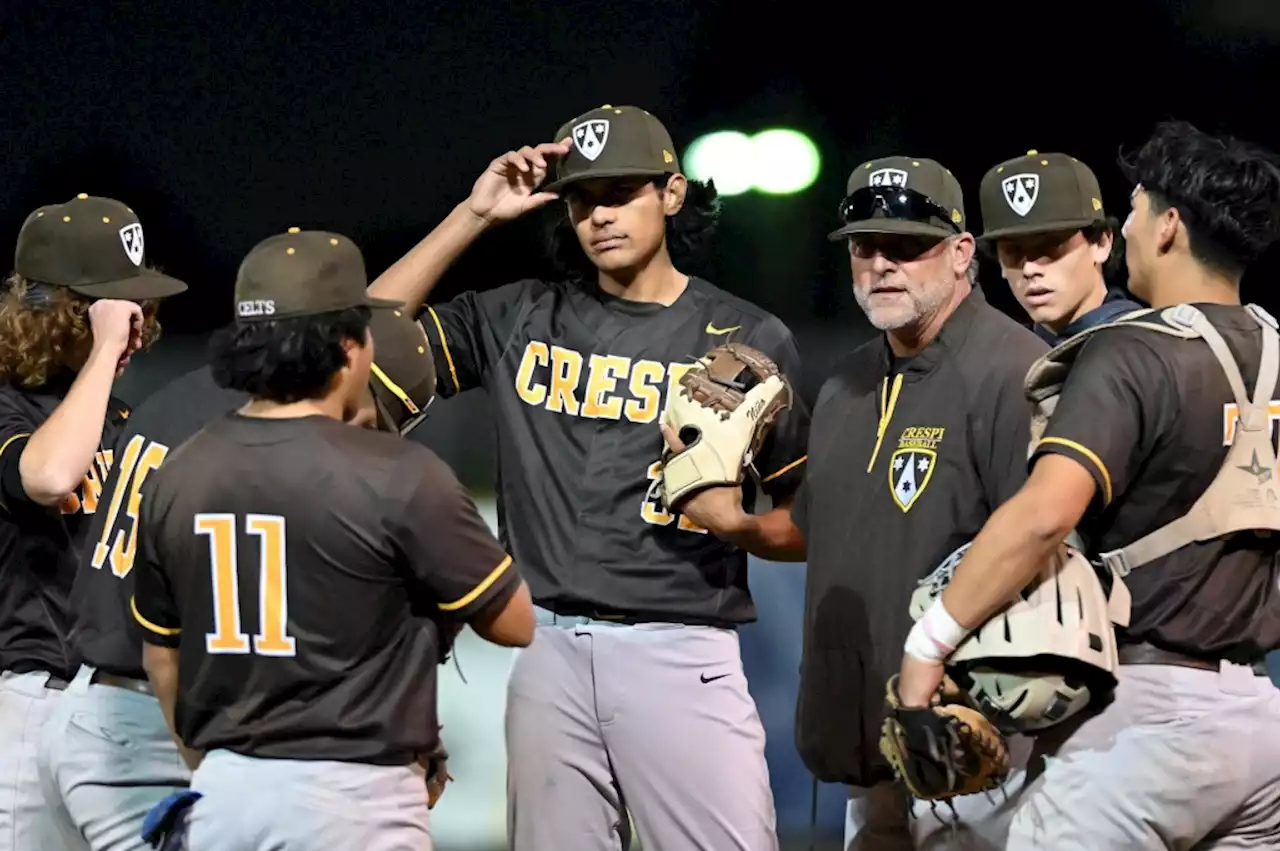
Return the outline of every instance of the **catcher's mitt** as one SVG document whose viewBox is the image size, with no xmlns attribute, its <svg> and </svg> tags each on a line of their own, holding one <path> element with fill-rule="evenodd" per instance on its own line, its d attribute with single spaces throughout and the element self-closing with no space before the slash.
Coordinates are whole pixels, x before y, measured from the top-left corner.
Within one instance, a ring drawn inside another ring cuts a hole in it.
<svg viewBox="0 0 1280 851">
<path fill-rule="evenodd" d="M 447 769 L 448 753 L 441 740 L 434 751 L 419 760 L 426 772 L 425 779 L 428 796 L 428 808 L 432 810 L 443 794 L 447 783 L 453 779 Z"/>
<path fill-rule="evenodd" d="M 994 789 L 1008 775 L 1009 757 L 1003 737 L 962 689 L 947 677 L 929 708 L 906 708 L 901 705 L 897 692 L 898 675 L 894 675 L 887 683 L 888 716 L 883 725 L 879 746 L 882 753 L 914 796 L 928 800 L 942 800 Z"/>
<path fill-rule="evenodd" d="M 778 416 L 792 405 L 792 390 L 774 362 L 760 351 L 741 344 L 729 343 L 714 348 L 679 379 L 679 391 L 670 399 L 662 421 L 674 431 L 686 447 L 680 452 L 664 451 L 658 489 L 666 510 L 674 510 L 681 500 L 699 490 L 714 486 L 739 484 Z"/>
</svg>

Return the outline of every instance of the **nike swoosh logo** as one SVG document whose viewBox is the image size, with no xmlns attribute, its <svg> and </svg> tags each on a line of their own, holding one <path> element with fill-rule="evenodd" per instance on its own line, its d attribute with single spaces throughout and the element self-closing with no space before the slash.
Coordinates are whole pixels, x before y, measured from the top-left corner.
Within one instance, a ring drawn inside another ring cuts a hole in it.
<svg viewBox="0 0 1280 851">
<path fill-rule="evenodd" d="M 733 326 L 721 329 L 717 328 L 709 321 L 705 328 L 705 332 L 711 335 L 722 335 L 740 329 L 742 326 Z"/>
<path fill-rule="evenodd" d="M 723 678 L 728 676 L 728 674 L 723 674 L 711 677 L 707 677 L 704 673 L 700 677 L 701 683 L 709 683 Z"/>
</svg>

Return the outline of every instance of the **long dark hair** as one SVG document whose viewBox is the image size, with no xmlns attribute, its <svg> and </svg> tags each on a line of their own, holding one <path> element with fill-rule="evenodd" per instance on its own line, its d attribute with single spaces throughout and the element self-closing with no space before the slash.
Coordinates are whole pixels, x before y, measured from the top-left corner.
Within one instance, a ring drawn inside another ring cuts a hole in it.
<svg viewBox="0 0 1280 851">
<path fill-rule="evenodd" d="M 698 181 L 689 179 L 684 203 L 680 210 L 666 221 L 666 239 L 668 251 L 674 264 L 683 271 L 696 270 L 703 261 L 718 223 L 720 211 L 720 200 L 713 181 Z M 561 204 L 552 204 L 552 217 L 548 223 L 547 244 L 548 257 L 554 273 L 566 280 L 594 281 L 597 270 L 583 250 L 573 227 Z M 653 179 L 652 184 L 660 190 L 666 187 L 670 174 Z"/>
</svg>

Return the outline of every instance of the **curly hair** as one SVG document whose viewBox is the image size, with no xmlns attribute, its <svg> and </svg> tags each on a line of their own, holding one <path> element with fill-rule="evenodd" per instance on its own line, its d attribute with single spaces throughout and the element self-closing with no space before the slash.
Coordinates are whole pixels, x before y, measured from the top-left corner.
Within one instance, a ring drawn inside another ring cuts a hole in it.
<svg viewBox="0 0 1280 851">
<path fill-rule="evenodd" d="M 666 220 L 666 239 L 668 251 L 674 264 L 681 269 L 697 268 L 704 259 L 718 224 L 721 206 L 719 196 L 712 180 L 700 181 L 689 179 L 685 199 L 680 211 Z M 570 280 L 594 280 L 597 270 L 584 251 L 572 224 L 564 213 L 560 213 L 550 222 L 547 238 L 549 259 L 556 274 Z M 671 175 L 663 175 L 652 180 L 652 184 L 660 190 L 666 187 Z"/>
<path fill-rule="evenodd" d="M 1099 245 L 1107 234 L 1111 235 L 1112 243 L 1110 255 L 1103 265 L 1102 272 L 1104 279 L 1110 284 L 1122 277 L 1124 270 L 1124 243 L 1121 224 L 1116 217 L 1108 215 L 1104 220 L 1082 228 L 1081 233 L 1090 245 Z"/>
<path fill-rule="evenodd" d="M 1148 192 L 1155 213 L 1176 207 L 1187 229 L 1192 256 L 1207 266 L 1237 278 L 1280 234 L 1280 171 L 1272 153 L 1256 145 L 1225 135 L 1211 135 L 1182 120 L 1159 123 L 1152 135 L 1138 150 L 1122 151 L 1118 163 L 1126 178 Z"/>
<path fill-rule="evenodd" d="M 5 282 L 0 295 L 0 379 L 28 389 L 41 387 L 62 370 L 77 370 L 92 347 L 93 336 L 89 318 L 89 308 L 94 300 L 64 287 L 33 281 L 13 273 Z M 158 300 L 141 302 L 144 316 L 142 348 L 147 349 L 160 338 L 161 326 L 157 318 Z"/>
<path fill-rule="evenodd" d="M 209 342 L 209 357 L 213 378 L 220 387 L 244 392 L 254 397 L 284 404 L 323 397 L 336 373 L 348 363 L 343 341 L 349 338 L 364 346 L 371 315 L 367 306 L 323 314 L 264 321 L 236 321 L 214 333 Z"/>
</svg>

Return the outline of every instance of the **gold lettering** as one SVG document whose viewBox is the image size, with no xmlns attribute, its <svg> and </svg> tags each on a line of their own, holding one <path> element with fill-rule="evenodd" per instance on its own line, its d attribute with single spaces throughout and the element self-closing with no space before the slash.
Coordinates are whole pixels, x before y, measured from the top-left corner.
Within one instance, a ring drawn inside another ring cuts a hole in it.
<svg viewBox="0 0 1280 851">
<path fill-rule="evenodd" d="M 520 398 L 529 405 L 536 406 L 540 405 L 545 401 L 547 394 L 547 386 L 533 381 L 534 370 L 539 366 L 549 366 L 550 360 L 547 344 L 539 341 L 530 341 L 526 346 L 518 371 L 515 383 L 515 388 Z"/>
<path fill-rule="evenodd" d="M 623 398 L 613 395 L 619 378 L 625 378 L 631 365 L 629 359 L 621 356 L 591 354 L 589 372 L 581 416 L 593 418 L 605 418 L 615 420 L 620 418 L 623 406 Z"/>
<path fill-rule="evenodd" d="M 583 362 L 582 355 L 575 351 L 554 345 L 551 349 L 552 359 L 552 367 L 550 397 L 546 405 L 548 411 L 578 416 L 580 407 L 579 402 L 574 394 L 581 376 Z"/>
<path fill-rule="evenodd" d="M 657 385 L 663 380 L 666 370 L 661 363 L 650 360 L 639 360 L 633 364 L 630 374 L 629 391 L 635 398 L 626 402 L 624 408 L 626 419 L 636 423 L 652 423 L 658 415 L 662 395 Z"/>
</svg>

